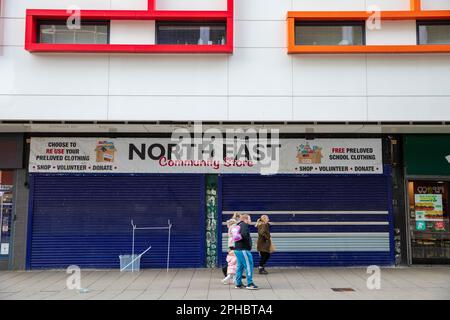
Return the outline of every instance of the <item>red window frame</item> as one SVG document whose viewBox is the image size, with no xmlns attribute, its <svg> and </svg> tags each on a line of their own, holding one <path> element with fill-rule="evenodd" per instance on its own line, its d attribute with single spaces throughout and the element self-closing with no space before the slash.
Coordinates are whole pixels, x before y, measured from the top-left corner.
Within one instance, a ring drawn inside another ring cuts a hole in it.
<svg viewBox="0 0 450 320">
<path fill-rule="evenodd" d="M 226 45 L 165 45 L 153 44 L 149 45 L 119 44 L 47 44 L 38 42 L 37 35 L 38 20 L 67 20 L 72 14 L 66 10 L 42 9 L 28 9 L 26 12 L 26 24 L 25 49 L 30 52 L 78 52 L 101 53 L 233 53 L 233 38 L 234 30 L 233 26 L 234 6 L 234 0 L 227 0 L 227 11 L 198 11 L 176 10 L 156 10 L 155 0 L 148 0 L 148 10 L 80 10 L 80 13 L 82 21 L 100 20 L 106 21 L 117 20 L 134 20 L 175 21 L 220 21 L 226 23 Z"/>
</svg>

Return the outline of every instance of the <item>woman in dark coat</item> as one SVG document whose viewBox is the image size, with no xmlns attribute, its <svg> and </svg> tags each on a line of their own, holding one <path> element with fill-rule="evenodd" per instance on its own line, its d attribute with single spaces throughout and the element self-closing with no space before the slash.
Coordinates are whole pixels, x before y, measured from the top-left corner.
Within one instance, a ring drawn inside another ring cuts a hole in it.
<svg viewBox="0 0 450 320">
<path fill-rule="evenodd" d="M 257 250 L 261 257 L 259 265 L 259 273 L 262 274 L 269 274 L 265 269 L 265 265 L 270 257 L 271 253 L 271 246 L 272 248 L 271 237 L 269 227 L 269 219 L 267 215 L 262 215 L 257 221 L 256 225 L 258 232 Z"/>
</svg>

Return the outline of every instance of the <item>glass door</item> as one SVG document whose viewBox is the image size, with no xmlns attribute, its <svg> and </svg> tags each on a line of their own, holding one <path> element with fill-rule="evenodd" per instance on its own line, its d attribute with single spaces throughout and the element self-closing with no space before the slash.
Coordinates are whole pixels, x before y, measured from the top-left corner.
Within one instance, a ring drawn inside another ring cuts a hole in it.
<svg viewBox="0 0 450 320">
<path fill-rule="evenodd" d="M 407 186 L 409 214 L 409 218 L 411 257 L 412 264 L 450 264 L 450 242 L 449 219 L 449 182 L 443 181 L 419 180 L 413 180 L 408 182 Z"/>
</svg>

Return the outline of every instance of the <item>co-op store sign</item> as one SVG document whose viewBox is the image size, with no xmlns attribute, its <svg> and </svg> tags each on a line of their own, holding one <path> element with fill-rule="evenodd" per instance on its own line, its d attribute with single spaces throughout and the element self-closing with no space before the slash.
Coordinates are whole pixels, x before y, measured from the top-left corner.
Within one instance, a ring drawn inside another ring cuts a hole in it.
<svg viewBox="0 0 450 320">
<path fill-rule="evenodd" d="M 225 140 L 212 144 L 193 140 L 188 143 L 181 143 L 167 138 L 32 138 L 31 143 L 29 171 L 44 173 L 186 173 L 253 173 L 274 174 L 278 173 L 289 174 L 379 174 L 383 172 L 381 139 L 282 139 L 274 143 L 268 140 L 244 141 Z"/>
</svg>

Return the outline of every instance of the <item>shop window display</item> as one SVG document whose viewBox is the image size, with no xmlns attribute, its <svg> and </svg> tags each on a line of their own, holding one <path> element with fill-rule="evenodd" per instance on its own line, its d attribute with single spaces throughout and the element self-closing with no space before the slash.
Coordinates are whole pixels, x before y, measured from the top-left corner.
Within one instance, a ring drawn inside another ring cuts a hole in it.
<svg viewBox="0 0 450 320">
<path fill-rule="evenodd" d="M 448 196 L 449 183 L 444 181 L 409 181 L 408 186 L 409 214 L 411 237 L 411 243 L 412 263 L 425 264 L 450 264 L 450 242 L 449 219 L 449 194 Z"/>
</svg>

